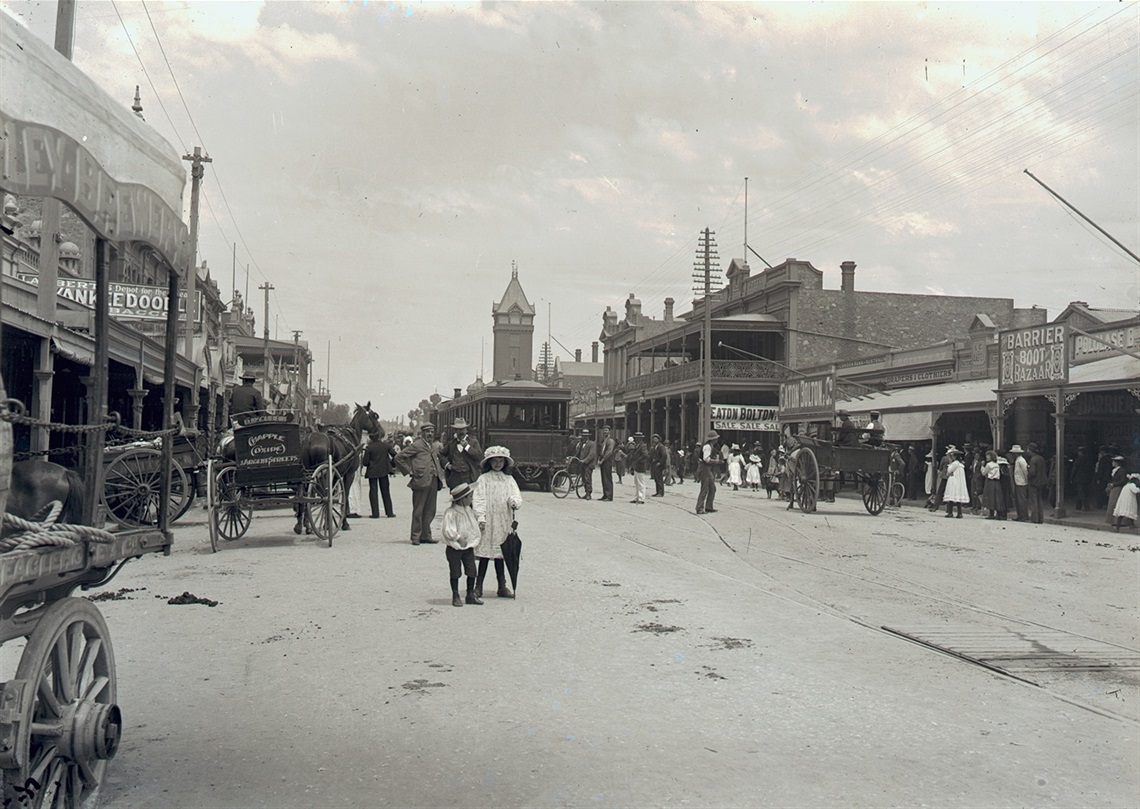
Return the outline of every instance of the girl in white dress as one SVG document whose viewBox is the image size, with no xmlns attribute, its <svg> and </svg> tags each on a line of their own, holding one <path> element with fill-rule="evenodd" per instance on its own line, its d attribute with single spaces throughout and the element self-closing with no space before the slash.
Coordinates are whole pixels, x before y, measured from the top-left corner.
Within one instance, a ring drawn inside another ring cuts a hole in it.
<svg viewBox="0 0 1140 809">
<path fill-rule="evenodd" d="M 478 560 L 478 571 L 475 592 L 477 598 L 482 598 L 483 584 L 489 562 L 493 559 L 498 583 L 497 597 L 513 598 L 515 594 L 506 586 L 505 569 L 501 544 L 512 529 L 511 524 L 514 519 L 514 512 L 522 505 L 521 494 L 518 485 L 509 471 L 513 462 L 508 448 L 501 446 L 491 446 L 485 450 L 481 474 L 474 484 L 474 509 L 481 531 L 481 539 L 475 550 L 475 555 Z"/>
<path fill-rule="evenodd" d="M 740 451 L 739 445 L 733 443 L 728 460 L 728 482 L 732 485 L 734 490 L 738 490 L 739 486 L 743 484 L 742 473 L 743 475 L 744 458 Z"/>
<path fill-rule="evenodd" d="M 971 503 L 971 498 L 965 476 L 965 468 L 961 460 L 962 454 L 961 450 L 953 449 L 953 459 L 947 467 L 947 481 L 943 499 L 947 506 L 945 517 L 962 517 L 962 505 Z M 956 514 L 952 513 L 956 507 Z"/>
<path fill-rule="evenodd" d="M 1126 482 L 1121 491 L 1114 509 L 1114 530 L 1118 531 L 1122 527 L 1134 527 L 1138 516 L 1138 494 L 1140 494 L 1140 474 L 1133 473 L 1128 475 Z"/>
</svg>

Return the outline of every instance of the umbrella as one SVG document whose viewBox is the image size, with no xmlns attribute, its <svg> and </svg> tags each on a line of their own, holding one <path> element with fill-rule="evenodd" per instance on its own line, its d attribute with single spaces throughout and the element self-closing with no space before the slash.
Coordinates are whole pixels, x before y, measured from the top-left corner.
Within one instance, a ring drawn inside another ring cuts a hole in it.
<svg viewBox="0 0 1140 809">
<path fill-rule="evenodd" d="M 511 531 L 500 545 L 506 567 L 510 575 L 512 588 L 517 590 L 517 580 L 522 543 L 517 533 L 518 521 L 513 519 L 511 526 Z"/>
</svg>

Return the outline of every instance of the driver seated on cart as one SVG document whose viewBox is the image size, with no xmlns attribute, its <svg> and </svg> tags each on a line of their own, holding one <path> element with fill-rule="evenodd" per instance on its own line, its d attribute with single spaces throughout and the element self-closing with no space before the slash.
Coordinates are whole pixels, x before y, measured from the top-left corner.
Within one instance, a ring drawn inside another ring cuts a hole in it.
<svg viewBox="0 0 1140 809">
<path fill-rule="evenodd" d="M 852 420 L 849 413 L 844 410 L 839 410 L 836 414 L 840 420 L 837 438 L 835 442 L 837 446 L 856 447 L 860 446 L 859 435 L 859 430 Z"/>
<path fill-rule="evenodd" d="M 259 390 L 254 385 L 256 378 L 253 374 L 243 373 L 241 377 L 241 385 L 234 388 L 231 393 L 230 410 L 231 422 L 234 417 L 248 413 L 266 411 L 268 406 L 265 398 Z"/>
<path fill-rule="evenodd" d="M 863 441 L 869 446 L 874 447 L 880 447 L 883 443 L 885 431 L 881 419 L 881 413 L 878 411 L 870 411 L 870 420 L 864 429 Z"/>
</svg>

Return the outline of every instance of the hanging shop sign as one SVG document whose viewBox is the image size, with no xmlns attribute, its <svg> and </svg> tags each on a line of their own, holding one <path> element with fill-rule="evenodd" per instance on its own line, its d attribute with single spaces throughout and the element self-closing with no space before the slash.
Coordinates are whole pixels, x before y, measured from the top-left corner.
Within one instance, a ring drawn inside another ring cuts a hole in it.
<svg viewBox="0 0 1140 809">
<path fill-rule="evenodd" d="M 165 321 L 169 298 L 166 287 L 116 283 L 108 283 L 108 315 L 119 320 L 142 320 Z M 95 306 L 97 287 L 92 279 L 58 278 L 57 283 L 57 296 L 90 308 Z M 33 285 L 38 285 L 39 279 L 37 275 L 20 273 L 17 278 Z M 179 295 L 179 313 L 186 314 L 186 294 L 182 291 Z M 198 291 L 198 324 L 204 310 L 202 293 Z"/>
<path fill-rule="evenodd" d="M 1111 330 L 1099 332 L 1092 336 L 1087 336 L 1078 334 L 1074 334 L 1071 352 L 1071 359 L 1075 362 L 1108 353 L 1114 353 L 1121 350 L 1135 352 L 1140 346 L 1140 326 L 1134 325 Z"/>
<path fill-rule="evenodd" d="M 1069 375 L 1068 328 L 1067 324 L 1049 324 L 1000 332 L 999 338 L 999 389 L 1035 388 L 1067 385 Z"/>
<path fill-rule="evenodd" d="M 780 432 L 780 427 L 777 408 L 745 405 L 712 404 L 711 417 L 714 429 L 769 432 Z"/>
<path fill-rule="evenodd" d="M 809 416 L 827 420 L 834 416 L 835 404 L 835 381 L 832 373 L 807 376 L 794 380 L 782 382 L 780 386 L 780 421 L 810 420 Z"/>
</svg>

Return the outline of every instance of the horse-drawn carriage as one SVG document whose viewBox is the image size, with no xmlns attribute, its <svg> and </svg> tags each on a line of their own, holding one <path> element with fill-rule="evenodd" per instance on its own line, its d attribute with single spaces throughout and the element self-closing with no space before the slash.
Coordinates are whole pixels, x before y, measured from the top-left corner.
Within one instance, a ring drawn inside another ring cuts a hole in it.
<svg viewBox="0 0 1140 809">
<path fill-rule="evenodd" d="M 857 482 L 865 508 L 872 515 L 879 515 L 887 504 L 892 487 L 891 472 L 892 447 L 883 443 L 881 430 L 866 443 L 855 439 L 849 428 L 836 429 L 836 386 L 833 373 L 822 373 L 780 383 L 780 421 L 810 428 L 792 436 L 793 447 L 788 452 L 787 466 L 791 479 L 791 498 L 805 512 L 814 512 L 821 495 L 832 501 L 840 480 L 853 480 Z"/>
<path fill-rule="evenodd" d="M 162 446 L 165 441 L 171 441 L 173 445 L 169 493 L 170 522 L 175 522 L 189 510 L 197 495 L 199 478 L 206 470 L 205 435 L 199 434 L 167 436 L 107 446 L 104 452 L 104 465 L 100 501 L 109 517 L 124 527 L 138 527 L 157 524 L 159 501 L 166 470 Z"/>
<path fill-rule="evenodd" d="M 363 436 L 380 430 L 379 419 L 369 404 L 357 405 L 348 426 L 330 426 L 315 432 L 304 432 L 292 414 L 256 412 L 235 417 L 232 441 L 227 442 L 220 458 L 211 458 L 207 464 L 207 518 L 212 551 L 217 552 L 222 542 L 240 539 L 248 531 L 255 508 L 291 506 L 297 515 L 294 533 L 310 532 L 330 545 L 339 530 L 348 530 L 348 488 L 359 465 Z"/>
<path fill-rule="evenodd" d="M 857 481 L 865 508 L 871 515 L 879 515 L 887 504 L 890 480 L 891 447 L 846 446 L 807 436 L 796 436 L 799 446 L 791 452 L 793 475 L 793 498 L 803 512 L 815 512 L 821 491 L 833 494 L 839 475 Z"/>
</svg>

